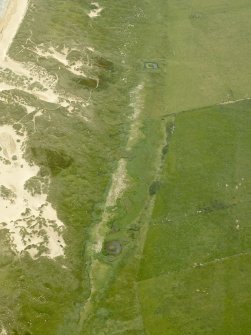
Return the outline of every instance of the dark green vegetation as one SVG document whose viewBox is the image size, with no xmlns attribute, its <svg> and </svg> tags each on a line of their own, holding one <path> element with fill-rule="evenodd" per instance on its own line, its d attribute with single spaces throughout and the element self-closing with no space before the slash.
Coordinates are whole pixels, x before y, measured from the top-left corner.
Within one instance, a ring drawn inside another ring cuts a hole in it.
<svg viewBox="0 0 251 335">
<path fill-rule="evenodd" d="M 9 199 L 11 201 L 15 196 L 15 195 L 12 190 L 11 190 L 7 188 L 3 185 L 1 185 L 0 188 L 0 196 L 4 199 Z"/>
<path fill-rule="evenodd" d="M 10 56 L 17 61 L 34 62 L 59 79 L 56 87 L 60 94 L 69 93 L 84 101 L 73 103 L 75 110 L 70 113 L 64 107 L 37 99 L 27 93 L 16 91 L 1 93 L 8 99 L 18 96 L 41 111 L 40 115 L 28 114 L 17 104 L 0 104 L 1 123 L 13 124 L 18 132 L 27 130 L 29 138 L 25 157 L 40 166 L 40 174 L 27 185 L 35 194 L 41 192 L 41 179 L 51 177 L 49 199 L 66 227 L 64 237 L 66 243 L 65 258 L 50 260 L 44 257 L 34 261 L 27 255 L 17 258 L 9 248 L 9 237 L 4 230 L 0 230 L 0 309 L 1 321 L 10 335 L 144 335 L 181 335 L 185 334 L 248 335 L 250 327 L 250 241 L 250 143 L 251 104 L 248 100 L 230 105 L 215 105 L 219 102 L 251 97 L 251 87 L 249 81 L 250 43 L 250 5 L 247 0 L 236 1 L 214 0 L 210 2 L 196 1 L 136 1 L 117 2 L 106 0 L 99 4 L 105 8 L 100 17 L 92 20 L 86 15 L 91 7 L 87 1 L 31 0 L 28 13 L 10 50 Z M 33 47 L 42 44 L 45 51 L 52 46 L 60 51 L 65 46 L 71 49 L 67 57 L 70 64 L 77 60 L 82 62 L 86 77 L 74 74 L 55 59 L 38 56 Z M 112 178 L 122 158 L 126 163 L 126 187 L 114 205 L 106 209 L 106 200 L 113 183 Z M 103 242 L 101 250 L 95 254 L 91 247 L 100 238 Z M 94 230 L 102 222 L 101 236 Z M 144 64 L 159 64 L 151 67 Z M 108 218 L 104 220 L 104 211 Z"/>
</svg>

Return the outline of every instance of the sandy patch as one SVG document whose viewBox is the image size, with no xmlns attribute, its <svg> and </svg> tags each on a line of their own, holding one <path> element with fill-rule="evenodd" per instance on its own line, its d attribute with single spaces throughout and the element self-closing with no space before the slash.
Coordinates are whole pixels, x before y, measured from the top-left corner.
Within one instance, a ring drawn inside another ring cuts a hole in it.
<svg viewBox="0 0 251 335">
<path fill-rule="evenodd" d="M 62 52 L 57 51 L 54 47 L 50 47 L 47 51 L 45 51 L 38 47 L 36 47 L 34 51 L 39 56 L 47 58 L 51 58 L 57 61 L 63 65 L 67 70 L 76 75 L 86 77 L 86 75 L 82 69 L 83 65 L 82 61 L 77 61 L 73 64 L 71 65 L 68 60 L 67 57 L 70 51 L 74 50 L 72 49 L 65 48 L 60 51 Z"/>
<path fill-rule="evenodd" d="M 56 104 L 67 109 L 70 113 L 75 110 L 75 105 L 80 103 L 83 108 L 89 105 L 89 101 L 71 95 L 57 89 L 58 79 L 57 74 L 49 74 L 47 70 L 35 63 L 30 62 L 24 63 L 13 60 L 7 56 L 8 51 L 22 21 L 28 8 L 28 0 L 11 0 L 3 18 L 0 21 L 0 61 L 1 75 L 0 92 L 18 90 L 29 94 L 40 100 L 54 104 Z M 77 61 L 71 65 L 67 59 L 68 54 L 71 50 L 65 46 L 60 52 L 51 46 L 46 52 L 37 47 L 33 52 L 37 53 L 40 56 L 49 57 L 53 58 L 59 62 L 75 75 L 85 76 L 83 69 L 83 61 Z M 27 111 L 30 112 L 34 106 L 28 106 Z M 8 98 L 7 100 L 1 97 L 0 100 L 8 103 Z"/>
<path fill-rule="evenodd" d="M 13 89 L 17 89 L 33 95 L 39 99 L 51 103 L 59 104 L 59 94 L 55 92 L 55 88 L 57 84 L 58 78 L 54 75 L 49 75 L 46 70 L 32 63 L 25 64 L 13 60 L 6 56 L 5 60 L 0 63 L 1 67 L 9 70 L 21 79 L 23 83 L 22 85 L 14 83 L 19 81 L 13 78 L 11 83 L 7 85 L 9 85 L 9 90 Z M 30 89 L 31 85 L 38 83 L 42 86 L 42 90 L 37 89 L 39 88 Z M 6 90 L 8 89 L 6 85 Z"/>
<path fill-rule="evenodd" d="M 93 249 L 94 252 L 97 253 L 101 252 L 104 240 L 105 234 L 106 224 L 112 216 L 110 209 L 116 205 L 118 199 L 120 198 L 127 187 L 127 171 L 126 167 L 127 163 L 125 159 L 119 159 L 118 166 L 114 173 L 113 173 L 111 186 L 108 193 L 106 200 L 104 209 L 101 220 L 99 224 L 95 226 L 93 233 L 94 240 Z"/>
<path fill-rule="evenodd" d="M 16 253 L 21 254 L 25 251 L 29 253 L 31 257 L 36 258 L 39 256 L 46 256 L 52 258 L 64 255 L 64 248 L 65 244 L 62 237 L 63 223 L 59 220 L 55 211 L 47 200 L 47 194 L 43 191 L 49 183 L 48 179 L 43 180 L 36 177 L 39 171 L 39 167 L 29 164 L 23 157 L 25 147 L 26 137 L 16 134 L 15 130 L 10 126 L 0 126 L 0 215 L 1 229 L 7 229 L 10 233 L 12 248 Z"/>
<path fill-rule="evenodd" d="M 130 150 L 134 143 L 138 140 L 140 132 L 140 128 L 141 124 L 139 118 L 144 106 L 144 98 L 142 93 L 144 89 L 144 84 L 139 84 L 135 89 L 131 91 L 130 96 L 130 98 L 131 102 L 129 106 L 133 108 L 133 112 L 131 116 L 132 123 L 130 128 L 128 140 L 126 148 L 128 150 Z"/>
<path fill-rule="evenodd" d="M 9 49 L 27 10 L 28 6 L 28 0 L 11 0 L 3 18 L 0 21 L 0 67 L 5 70 L 11 70 L 10 74 L 7 76 L 8 80 L 0 83 L 0 92 L 4 91 L 17 89 L 35 96 L 39 99 L 50 103 L 61 104 L 63 97 L 54 91 L 57 83 L 57 77 L 48 74 L 46 70 L 32 63 L 24 64 L 10 59 L 7 55 Z M 42 86 L 42 90 L 37 88 L 33 89 L 28 88 L 37 83 Z M 57 53 L 55 57 L 58 57 L 62 63 L 62 58 Z M 16 76 L 19 78 L 12 78 L 12 73 Z M 19 84 L 21 79 L 22 85 Z"/>
<path fill-rule="evenodd" d="M 0 335 L 7 335 L 7 331 L 2 325 L 1 330 L 1 331 Z"/>
<path fill-rule="evenodd" d="M 104 8 L 99 5 L 98 2 L 93 2 L 92 1 L 91 6 L 95 7 L 87 14 L 90 18 L 94 18 L 100 16 L 100 15 Z"/>
<path fill-rule="evenodd" d="M 126 167 L 127 163 L 125 159 L 121 159 L 118 163 L 117 168 L 113 174 L 112 178 L 112 182 L 107 196 L 104 210 L 100 222 L 93 228 L 92 235 L 93 244 L 91 244 L 87 247 L 91 248 L 86 252 L 90 255 L 91 261 L 89 272 L 90 286 L 91 291 L 89 297 L 86 302 L 83 309 L 80 322 L 83 323 L 90 312 L 92 308 L 92 298 L 96 291 L 96 282 L 97 278 L 100 278 L 102 272 L 105 278 L 106 270 L 110 270 L 107 264 L 102 264 L 99 260 L 95 259 L 95 254 L 99 253 L 102 251 L 106 230 L 107 229 L 106 224 L 112 216 L 110 209 L 115 206 L 117 201 L 122 195 L 127 186 L 127 172 Z"/>
<path fill-rule="evenodd" d="M 28 6 L 28 0 L 11 0 L 9 3 L 8 7 L 3 18 L 1 18 L 0 23 L 0 64 L 5 58 L 11 45 L 14 38 L 23 19 L 26 13 Z"/>
<path fill-rule="evenodd" d="M 112 178 L 112 182 L 106 201 L 106 207 L 112 207 L 116 205 L 117 200 L 121 195 L 126 188 L 127 187 L 126 178 L 127 171 L 126 170 L 126 165 L 127 163 L 125 159 L 121 159 L 119 160 L 117 169 L 114 173 Z"/>
<path fill-rule="evenodd" d="M 86 100 L 63 91 L 61 92 L 57 90 L 58 78 L 56 74 L 50 74 L 42 67 L 31 62 L 27 63 L 23 63 L 13 60 L 7 57 L 0 65 L 5 70 L 2 73 L 4 81 L 0 83 L 0 92 L 6 91 L 17 90 L 30 94 L 40 100 L 59 105 L 62 107 L 67 108 L 71 106 L 74 108 L 76 104 L 81 104 L 82 108 L 88 106 L 89 104 L 90 97 Z M 72 73 L 84 76 L 84 74 L 80 69 L 82 65 L 81 60 L 70 66 Z M 47 53 L 53 58 L 54 58 L 53 54 Z M 45 53 L 41 53 L 41 55 L 48 55 Z"/>
<path fill-rule="evenodd" d="M 247 100 L 251 100 L 251 98 L 241 98 L 243 99 L 231 100 L 220 103 L 220 105 L 234 104 L 235 103 Z"/>
<path fill-rule="evenodd" d="M 106 223 L 112 218 L 112 214 L 111 210 L 116 204 L 118 199 L 122 196 L 128 185 L 127 166 L 127 161 L 124 159 L 120 159 L 117 168 L 113 174 L 112 179 L 111 186 L 108 193 L 104 209 L 101 220 L 98 225 L 94 227 L 93 234 L 94 243 L 93 246 L 93 251 L 97 253 L 101 252 L 104 240 L 106 227 Z M 131 101 L 130 105 L 133 109 L 133 113 L 131 117 L 131 126 L 129 132 L 128 141 L 126 146 L 127 150 L 130 150 L 132 146 L 139 136 L 139 129 L 141 124 L 139 118 L 143 108 L 144 102 L 142 92 L 144 88 L 144 84 L 139 84 L 131 93 L 130 97 Z"/>
<path fill-rule="evenodd" d="M 15 90 L 19 90 L 32 95 L 39 99 L 40 100 L 47 102 L 56 104 L 59 103 L 59 99 L 52 89 L 45 91 L 45 92 L 34 89 L 35 90 L 30 90 L 23 87 L 10 85 L 2 82 L 1 84 L 0 82 L 0 92 L 7 91 Z"/>
<path fill-rule="evenodd" d="M 0 92 L 8 90 L 12 90 L 16 88 L 15 87 L 10 85 L 3 82 L 0 82 Z"/>
</svg>

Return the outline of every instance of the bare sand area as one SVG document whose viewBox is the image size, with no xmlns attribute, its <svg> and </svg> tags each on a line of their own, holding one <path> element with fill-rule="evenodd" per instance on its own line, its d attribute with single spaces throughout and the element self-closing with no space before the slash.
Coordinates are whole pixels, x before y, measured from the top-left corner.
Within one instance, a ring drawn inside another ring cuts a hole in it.
<svg viewBox="0 0 251 335">
<path fill-rule="evenodd" d="M 39 167 L 26 161 L 23 156 L 25 150 L 26 134 L 20 135 L 10 126 L 0 126 L 0 229 L 6 229 L 10 232 L 11 245 L 14 251 L 20 254 L 27 251 L 34 259 L 41 255 L 53 258 L 64 254 L 64 242 L 62 237 L 63 223 L 58 219 L 56 211 L 47 200 L 46 190 L 49 184 L 49 178 L 42 179 L 38 177 Z"/>
<path fill-rule="evenodd" d="M 63 224 L 58 218 L 55 210 L 47 200 L 47 192 L 50 181 L 49 178 L 43 179 L 38 177 L 39 171 L 39 167 L 25 160 L 24 155 L 27 138 L 27 133 L 17 133 L 13 127 L 9 125 L 4 125 L 0 127 L 0 229 L 7 229 L 10 235 L 11 247 L 16 253 L 21 254 L 27 251 L 31 257 L 36 258 L 40 256 L 55 257 L 64 255 L 64 241 L 62 236 Z M 0 67 L 5 68 L 9 68 L 19 74 L 26 75 L 28 70 L 21 64 L 12 60 L 7 56 L 9 49 L 28 8 L 28 0 L 11 0 L 9 3 L 4 15 L 0 21 Z M 6 83 L 2 82 L 0 85 L 0 92 L 4 90 L 9 90 L 17 88 Z"/>
<path fill-rule="evenodd" d="M 88 14 L 88 15 L 90 18 L 94 18 L 100 16 L 100 15 L 104 8 L 99 5 L 100 4 L 96 2 L 92 2 L 91 5 L 93 7 Z"/>
<path fill-rule="evenodd" d="M 10 0 L 4 16 L 0 20 L 0 65 L 4 60 L 7 54 L 13 40 L 24 17 L 26 13 L 28 6 L 28 0 Z"/>
</svg>

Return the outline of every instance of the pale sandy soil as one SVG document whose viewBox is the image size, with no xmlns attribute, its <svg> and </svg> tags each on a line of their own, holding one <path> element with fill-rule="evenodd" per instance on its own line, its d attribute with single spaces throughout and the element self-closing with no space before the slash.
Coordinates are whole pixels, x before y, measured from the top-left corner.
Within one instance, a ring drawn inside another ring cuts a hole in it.
<svg viewBox="0 0 251 335">
<path fill-rule="evenodd" d="M 34 51 L 37 55 L 42 56 L 48 58 L 52 58 L 56 60 L 64 66 L 65 66 L 67 70 L 76 75 L 86 77 L 86 75 L 82 68 L 83 67 L 83 63 L 81 61 L 77 61 L 73 64 L 71 65 L 68 60 L 67 57 L 70 51 L 75 50 L 66 48 L 62 49 L 59 53 L 54 47 L 50 47 L 49 49 L 45 51 L 37 46 Z"/>
<path fill-rule="evenodd" d="M 140 129 L 141 123 L 139 118 L 143 108 L 144 104 L 144 98 L 143 94 L 144 90 L 144 85 L 145 84 L 141 83 L 135 89 L 131 91 L 130 96 L 131 102 L 129 106 L 133 108 L 133 112 L 131 118 L 132 121 L 130 129 L 128 141 L 126 146 L 127 150 L 130 150 L 133 145 L 139 139 L 140 135 Z"/>
<path fill-rule="evenodd" d="M 1 227 L 9 231 L 13 250 L 20 254 L 26 251 L 35 259 L 41 246 L 46 248 L 41 254 L 53 258 L 64 254 L 64 242 L 62 237 L 63 223 L 59 220 L 55 211 L 47 200 L 47 195 L 43 191 L 43 186 L 49 183 L 49 179 L 37 182 L 41 187 L 41 194 L 33 194 L 25 187 L 25 183 L 31 178 L 36 176 L 39 171 L 39 167 L 30 164 L 22 157 L 25 149 L 26 136 L 17 135 L 12 126 L 0 126 L 0 217 Z M 12 193 L 8 196 L 1 191 L 3 187 Z"/>
<path fill-rule="evenodd" d="M 25 252 L 29 253 L 31 257 L 36 258 L 41 255 L 53 258 L 64 255 L 64 248 L 65 244 L 62 235 L 64 227 L 63 223 L 58 219 L 56 211 L 47 200 L 47 195 L 44 191 L 50 182 L 48 178 L 40 179 L 36 180 L 37 191 L 27 188 L 26 183 L 32 178 L 36 177 L 39 171 L 39 167 L 28 163 L 23 157 L 27 138 L 25 134 L 17 134 L 13 127 L 6 125 L 0 127 L 0 229 L 7 229 L 10 235 L 11 245 L 14 252 L 21 254 Z M 16 79 L 1 81 L 0 86 L 0 92 L 17 89 L 31 94 L 35 96 L 39 99 L 53 103 L 59 103 L 59 95 L 54 92 L 55 84 L 58 78 L 48 75 L 44 69 L 40 68 L 34 64 L 24 64 L 10 59 L 7 55 L 12 42 L 25 15 L 28 5 L 28 0 L 11 0 L 4 16 L 0 21 L 0 68 L 10 71 L 8 77 L 15 75 L 17 79 L 22 78 L 31 78 L 30 84 L 38 82 L 43 86 L 43 91 L 35 89 L 31 91 L 28 88 L 27 79 L 23 80 L 24 84 L 21 86 Z M 13 97 L 14 102 L 19 104 L 26 108 L 27 113 L 35 112 L 36 107 L 27 105 L 21 98 Z M 5 330 L 2 329 L 1 334 L 5 334 Z M 9 102 L 3 98 L 1 101 Z"/>
<path fill-rule="evenodd" d="M 94 241 L 93 248 L 94 253 L 97 253 L 101 252 L 105 236 L 106 225 L 108 221 L 112 218 L 112 214 L 111 209 L 116 206 L 117 200 L 121 197 L 128 186 L 129 182 L 127 172 L 127 161 L 124 159 L 120 159 L 117 168 L 113 174 L 112 179 L 111 185 L 107 196 L 101 221 L 94 227 L 92 236 Z M 140 115 L 143 109 L 144 101 L 142 94 L 145 84 L 141 83 L 133 89 L 130 96 L 131 102 L 129 106 L 133 108 L 133 112 L 131 118 L 131 125 L 129 133 L 128 141 L 126 147 L 129 151 L 133 145 L 139 139 L 140 129 Z"/>
<path fill-rule="evenodd" d="M 7 335 L 7 333 L 6 329 L 2 326 L 1 330 L 0 335 Z"/>
<path fill-rule="evenodd" d="M 74 111 L 76 102 L 84 107 L 88 106 L 89 101 L 79 97 L 70 95 L 65 92 L 61 92 L 57 90 L 58 78 L 56 74 L 53 75 L 48 73 L 45 69 L 31 62 L 27 63 L 22 63 L 14 60 L 6 56 L 4 60 L 0 64 L 0 68 L 2 68 L 9 71 L 9 75 L 5 78 L 5 82 L 0 83 L 0 92 L 5 91 L 18 90 L 34 96 L 40 100 L 58 105 L 65 108 L 70 112 Z M 46 52 L 36 48 L 36 53 L 41 56 L 50 57 L 59 61 L 64 67 L 67 63 L 66 69 L 77 75 L 85 76 L 81 68 L 82 63 L 78 62 L 72 65 L 69 65 L 65 55 L 58 52 L 53 48 L 50 48 L 50 51 Z M 37 84 L 43 89 L 30 88 Z"/>
<path fill-rule="evenodd" d="M 105 278 L 111 270 L 109 265 L 104 263 L 96 258 L 96 254 L 101 252 L 106 235 L 107 229 L 107 224 L 113 217 L 117 202 L 123 195 L 130 184 L 130 178 L 127 172 L 127 161 L 122 158 L 118 162 L 117 167 L 113 174 L 110 188 L 107 195 L 102 217 L 99 223 L 94 226 L 91 235 L 92 244 L 90 244 L 88 252 L 90 256 L 91 262 L 89 270 L 89 275 L 91 291 L 89 297 L 86 302 L 83 309 L 80 322 L 84 323 L 89 314 L 92 313 L 92 300 L 97 288 L 98 281 L 102 282 L 102 278 Z M 131 124 L 128 140 L 126 147 L 127 150 L 131 150 L 132 146 L 137 142 L 140 137 L 140 128 L 141 124 L 140 117 L 144 104 L 144 83 L 140 83 L 131 91 L 130 98 L 130 107 L 132 107 Z M 126 329 L 130 329 L 131 325 L 124 323 Z M 135 329 L 135 320 L 131 323 L 133 324 L 132 329 Z M 150 201 L 154 201 L 153 197 Z M 152 210 L 153 206 L 148 210 Z M 121 323 L 119 325 L 121 328 Z M 139 327 L 141 327 L 141 323 Z"/>
<path fill-rule="evenodd" d="M 126 163 L 127 163 L 125 159 L 120 159 L 117 169 L 113 175 L 112 179 L 112 183 L 106 200 L 106 207 L 112 207 L 116 205 L 117 200 L 121 195 L 126 188 L 127 187 L 126 182 L 126 173 L 127 175 L 126 168 Z"/>
<path fill-rule="evenodd" d="M 243 101 L 247 100 L 251 100 L 251 98 L 247 97 L 248 98 L 244 98 L 235 100 L 231 100 L 220 103 L 222 105 L 232 104 Z"/>
<path fill-rule="evenodd" d="M 7 56 L 8 51 L 22 21 L 25 15 L 28 5 L 28 0 L 11 0 L 4 16 L 0 21 L 0 68 L 9 71 L 9 76 L 5 77 L 5 82 L 0 83 L 0 92 L 5 91 L 10 91 L 16 89 L 32 95 L 40 100 L 59 105 L 68 109 L 69 112 L 74 111 L 74 103 L 80 103 L 76 97 L 67 96 L 65 93 L 57 91 L 56 87 L 58 82 L 57 76 L 49 74 L 45 69 L 32 62 L 28 63 L 22 63 L 14 60 Z M 41 56 L 53 58 L 59 62 L 75 75 L 85 76 L 82 62 L 76 62 L 70 65 L 66 57 L 71 50 L 64 48 L 60 53 L 52 45 L 46 52 L 37 47 L 33 52 L 37 53 L 38 56 Z M 42 89 L 35 88 L 29 89 L 38 83 Z M 81 103 L 85 108 L 88 103 L 82 99 Z"/>
<path fill-rule="evenodd" d="M 0 82 L 0 92 L 6 91 L 17 90 L 31 94 L 36 97 L 40 100 L 51 103 L 55 103 L 55 104 L 59 103 L 59 98 L 57 94 L 56 95 L 52 89 L 48 89 L 44 92 L 39 90 L 33 89 L 32 91 L 24 87 L 20 87 L 19 85 L 10 85 L 6 83 L 2 82 L 1 84 Z"/>
<path fill-rule="evenodd" d="M 64 241 L 62 237 L 63 223 L 59 220 L 55 211 L 47 200 L 47 195 L 41 185 L 41 194 L 31 193 L 25 186 L 25 182 L 38 175 L 39 167 L 30 164 L 22 157 L 25 149 L 26 137 L 18 135 L 12 127 L 7 125 L 0 127 L 0 218 L 1 228 L 9 231 L 12 247 L 15 252 L 19 254 L 27 252 L 34 258 L 43 255 L 53 258 L 64 255 Z M 9 49 L 27 10 L 29 0 L 11 0 L 4 16 L 0 21 L 0 66 L 2 79 L 0 83 L 0 100 L 5 103 L 12 104 L 18 104 L 26 109 L 27 114 L 34 112 L 33 121 L 35 131 L 36 125 L 36 117 L 44 112 L 31 105 L 18 95 L 18 91 L 27 93 L 40 100 L 56 104 L 67 109 L 71 113 L 75 111 L 75 106 L 81 104 L 84 108 L 90 102 L 57 90 L 58 79 L 57 75 L 48 73 L 45 69 L 32 62 L 23 63 L 10 58 L 7 53 Z M 72 50 L 66 47 L 61 49 L 52 45 L 46 49 L 41 45 L 32 50 L 39 56 L 55 59 L 69 71 L 76 75 L 85 76 L 84 70 L 92 67 L 88 60 L 85 65 L 81 60 L 71 64 L 66 57 Z M 118 165 L 118 170 L 114 173 L 111 187 L 107 197 L 102 223 L 97 227 L 96 236 L 102 235 L 100 229 L 108 219 L 109 208 L 116 205 L 117 200 L 126 188 L 126 160 L 121 160 Z M 91 11 L 88 15 L 92 18 L 100 15 L 103 8 L 93 1 Z M 98 238 L 99 250 L 102 244 L 102 239 Z M 50 180 L 41 181 L 48 186 Z M 11 96 L 5 93 L 16 90 Z M 7 192 L 9 196 L 5 197 Z"/>
<path fill-rule="evenodd" d="M 118 166 L 112 177 L 112 182 L 107 196 L 105 205 L 101 220 L 99 224 L 94 227 L 93 236 L 95 241 L 93 246 L 93 250 L 97 253 L 101 252 L 104 239 L 106 225 L 107 221 L 111 218 L 112 214 L 110 213 L 110 209 L 115 206 L 118 199 L 120 198 L 127 187 L 127 171 L 126 167 L 127 163 L 125 159 L 119 159 Z"/>
<path fill-rule="evenodd" d="M 88 14 L 88 15 L 90 18 L 94 18 L 100 16 L 100 15 L 104 8 L 100 6 L 97 2 L 93 2 L 90 4 L 94 7 Z"/>
<path fill-rule="evenodd" d="M 5 14 L 3 18 L 1 18 L 0 23 L 0 65 L 4 60 L 6 56 L 14 38 L 23 19 L 27 10 L 28 4 L 28 0 L 11 0 L 9 4 Z"/>
</svg>

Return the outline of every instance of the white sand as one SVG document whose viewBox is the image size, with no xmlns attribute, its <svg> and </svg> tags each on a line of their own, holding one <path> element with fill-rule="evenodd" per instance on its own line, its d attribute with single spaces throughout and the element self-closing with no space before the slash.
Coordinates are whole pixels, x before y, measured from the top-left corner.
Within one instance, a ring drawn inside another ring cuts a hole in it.
<svg viewBox="0 0 251 335">
<path fill-rule="evenodd" d="M 100 16 L 100 15 L 104 8 L 100 6 L 97 2 L 93 2 L 90 4 L 94 7 L 88 14 L 88 15 L 90 18 L 94 18 Z"/>
<path fill-rule="evenodd" d="M 15 252 L 20 254 L 26 251 L 35 259 L 38 255 L 39 247 L 44 247 L 46 248 L 41 255 L 53 258 L 59 256 L 64 255 L 64 242 L 62 237 L 63 223 L 59 220 L 55 211 L 47 200 L 47 196 L 42 189 L 41 194 L 33 194 L 25 188 L 25 183 L 31 178 L 36 176 L 40 168 L 29 164 L 23 157 L 25 147 L 26 137 L 17 135 L 12 126 L 0 126 L 0 187 L 4 187 L 12 192 L 12 196 L 6 197 L 0 189 L 0 216 L 1 228 L 9 231 L 12 243 L 12 247 Z M 41 181 L 41 187 L 49 183 L 49 179 Z M 14 161 L 12 156 L 16 156 Z"/>
<path fill-rule="evenodd" d="M 58 79 L 56 75 L 49 74 L 45 69 L 32 62 L 24 63 L 16 61 L 7 56 L 9 49 L 27 10 L 29 1 L 27 0 L 11 0 L 6 11 L 4 17 L 0 21 L 0 68 L 4 69 L 10 73 L 0 84 L 0 92 L 7 91 L 19 90 L 34 96 L 38 99 L 47 102 L 55 104 L 68 109 L 70 113 L 75 110 L 74 105 L 76 103 L 81 103 L 84 108 L 89 104 L 89 102 L 66 93 L 58 91 L 57 87 Z M 45 52 L 38 48 L 31 50 L 40 56 L 43 56 L 53 58 L 59 62 L 75 75 L 85 76 L 83 69 L 83 63 L 79 60 L 73 64 L 69 64 L 67 57 L 70 50 L 66 47 L 59 52 L 53 47 L 49 48 L 49 50 Z M 1 97 L 0 100 L 9 103 L 7 100 Z M 40 89 L 35 87 L 43 87 Z"/>
<path fill-rule="evenodd" d="M 2 325 L 0 335 L 7 335 L 7 331 L 6 330 Z"/>
<path fill-rule="evenodd" d="M 64 225 L 58 218 L 55 210 L 47 200 L 47 195 L 43 186 L 48 186 L 51 180 L 45 178 L 37 180 L 38 186 L 42 188 L 40 194 L 32 192 L 25 187 L 26 182 L 32 178 L 36 177 L 39 171 L 39 167 L 28 163 L 23 156 L 25 150 L 26 136 L 18 135 L 12 127 L 7 125 L 0 128 L 0 229 L 7 229 L 10 235 L 12 250 L 18 254 L 29 253 L 31 257 L 36 258 L 43 255 L 52 258 L 64 255 L 64 249 L 65 243 L 62 236 Z M 33 62 L 24 63 L 16 61 L 7 56 L 9 49 L 28 8 L 28 0 L 11 0 L 4 16 L 0 21 L 0 67 L 8 74 L 0 84 L 0 92 L 18 90 L 28 93 L 41 100 L 57 104 L 74 112 L 74 103 L 80 103 L 84 106 L 89 103 L 82 99 L 57 90 L 58 77 L 51 74 Z M 43 56 L 54 58 L 74 74 L 84 76 L 81 60 L 70 65 L 67 58 L 69 52 L 67 48 L 59 51 L 52 46 Z M 13 92 L 11 99 L 3 93 L 0 99 L 8 104 L 17 103 L 24 107 L 28 113 L 36 112 L 33 118 L 34 128 L 35 130 L 35 117 L 44 112 L 30 105 Z M 108 197 L 108 207 L 116 203 L 116 199 L 120 196 L 120 190 L 124 190 L 124 176 L 121 180 L 114 176 L 113 184 Z M 103 9 L 93 2 L 94 10 L 90 17 L 98 16 Z M 124 161 L 119 166 L 118 173 L 124 174 Z M 35 50 L 39 57 L 40 49 Z M 36 83 L 39 88 L 34 88 Z"/>
<path fill-rule="evenodd" d="M 0 92 L 4 90 L 9 90 L 18 89 L 31 94 L 35 95 L 37 98 L 47 102 L 54 103 L 58 103 L 59 99 L 57 94 L 53 90 L 56 81 L 55 78 L 50 78 L 44 74 L 41 70 L 36 68 L 32 71 L 31 66 L 25 66 L 21 63 L 13 60 L 6 56 L 14 38 L 25 15 L 28 8 L 28 0 L 11 0 L 4 16 L 0 21 L 0 67 L 6 69 L 10 70 L 17 75 L 33 79 L 32 82 L 39 82 L 45 88 L 45 92 L 40 91 L 36 90 L 31 91 L 24 87 L 20 87 L 16 85 L 11 85 L 7 83 L 0 83 Z"/>
<path fill-rule="evenodd" d="M 4 16 L 0 21 L 0 65 L 4 60 L 6 56 L 14 38 L 23 19 L 26 13 L 28 6 L 28 0 L 11 0 Z"/>
<path fill-rule="evenodd" d="M 57 91 L 57 86 L 58 80 L 57 76 L 49 73 L 42 67 L 30 62 L 28 63 L 24 63 L 16 61 L 6 56 L 4 60 L 0 64 L 1 67 L 10 71 L 9 77 L 5 79 L 5 82 L 0 83 L 0 92 L 4 91 L 19 90 L 34 96 L 40 100 L 59 105 L 63 107 L 68 107 L 73 103 L 81 103 L 84 107 L 89 103 L 81 98 Z M 83 71 L 80 69 L 82 64 L 81 62 L 77 62 L 73 65 L 70 66 L 66 58 L 67 56 L 62 53 L 56 52 L 54 48 L 50 48 L 50 52 L 43 52 L 37 48 L 36 52 L 40 55 L 56 59 L 61 62 L 64 67 L 67 64 L 66 68 L 73 73 L 78 75 L 85 76 Z M 35 84 L 42 86 L 42 90 L 37 88 L 30 88 Z"/>
</svg>

